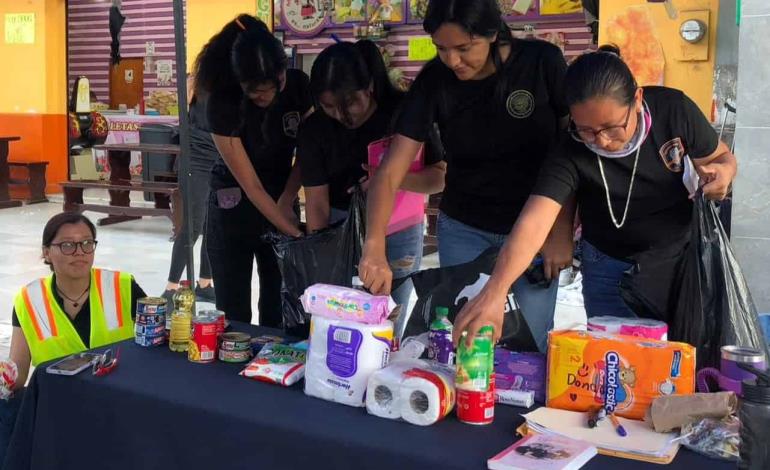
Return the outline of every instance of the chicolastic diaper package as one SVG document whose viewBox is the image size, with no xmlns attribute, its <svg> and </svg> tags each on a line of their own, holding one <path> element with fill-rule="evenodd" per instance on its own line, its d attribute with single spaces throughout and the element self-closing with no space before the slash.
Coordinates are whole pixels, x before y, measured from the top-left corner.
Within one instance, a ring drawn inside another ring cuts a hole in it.
<svg viewBox="0 0 770 470">
<path fill-rule="evenodd" d="M 687 395 L 695 392 L 695 370 L 696 352 L 693 346 L 683 343 L 661 341 L 597 332 L 575 331 L 556 331 L 549 334 L 547 406 L 572 411 L 587 411 L 603 405 L 608 411 L 627 418 L 641 420 L 656 397 L 667 395 Z"/>
</svg>

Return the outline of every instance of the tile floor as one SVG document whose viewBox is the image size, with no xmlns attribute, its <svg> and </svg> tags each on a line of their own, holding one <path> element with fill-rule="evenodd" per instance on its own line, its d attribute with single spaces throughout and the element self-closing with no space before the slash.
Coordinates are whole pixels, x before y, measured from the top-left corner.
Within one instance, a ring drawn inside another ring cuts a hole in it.
<svg viewBox="0 0 770 470">
<path fill-rule="evenodd" d="M 61 211 L 61 197 L 54 195 L 51 203 L 39 204 L 0 210 L 0 307 L 0 358 L 7 357 L 10 343 L 12 303 L 14 296 L 20 287 L 34 279 L 47 275 L 49 271 L 40 258 L 40 246 L 43 227 L 51 216 Z M 97 228 L 99 244 L 94 265 L 105 268 L 116 269 L 133 273 L 137 281 L 149 295 L 160 295 L 164 290 L 168 271 L 172 244 L 169 240 L 171 227 L 169 219 L 157 217 Z M 561 303 L 557 305 L 556 327 L 585 323 L 583 308 Z M 252 310 L 257 311 L 258 288 L 257 275 L 255 269 L 253 283 Z M 423 268 L 437 267 L 437 255 L 424 258 Z M 104 215 L 94 213 L 85 213 L 95 221 Z M 86 193 L 92 198 L 101 199 L 107 195 Z M 199 308 L 211 308 L 210 304 L 202 304 Z M 196 273 L 199 260 L 196 258 Z M 195 252 L 197 258 L 198 250 L 197 245 Z"/>
</svg>

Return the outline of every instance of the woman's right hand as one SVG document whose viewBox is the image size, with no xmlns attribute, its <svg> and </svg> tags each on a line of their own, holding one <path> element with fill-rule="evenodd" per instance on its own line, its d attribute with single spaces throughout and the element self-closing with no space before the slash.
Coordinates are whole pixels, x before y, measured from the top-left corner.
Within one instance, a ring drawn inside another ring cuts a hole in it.
<svg viewBox="0 0 770 470">
<path fill-rule="evenodd" d="M 503 322 L 506 297 L 507 293 L 503 290 L 501 295 L 500 290 L 492 288 L 487 284 L 477 296 L 467 302 L 456 317 L 453 328 L 453 342 L 457 346 L 462 338 L 463 331 L 469 332 L 466 338 L 468 346 L 472 343 L 473 339 L 481 328 L 487 325 L 493 326 L 494 330 L 494 341 L 497 342 L 501 337 Z"/>
<path fill-rule="evenodd" d="M 375 242 L 367 241 L 364 246 L 363 253 L 359 266 L 359 277 L 367 289 L 374 295 L 389 295 L 391 291 L 393 275 L 386 257 L 384 243 L 380 244 Z"/>
</svg>

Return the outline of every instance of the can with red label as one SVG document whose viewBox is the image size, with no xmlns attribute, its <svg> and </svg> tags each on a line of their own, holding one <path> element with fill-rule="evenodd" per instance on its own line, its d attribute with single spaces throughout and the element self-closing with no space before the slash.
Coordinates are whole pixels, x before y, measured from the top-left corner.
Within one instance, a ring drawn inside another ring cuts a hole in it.
<svg viewBox="0 0 770 470">
<path fill-rule="evenodd" d="M 191 334 L 189 342 L 188 354 L 188 358 L 191 362 L 200 363 L 212 363 L 216 358 L 218 337 L 217 332 L 217 318 L 213 316 L 205 314 L 198 314 L 192 318 L 191 327 Z"/>
<path fill-rule="evenodd" d="M 494 355 L 493 328 L 488 325 L 480 329 L 471 346 L 467 348 L 465 337 L 461 339 L 458 349 L 456 385 L 457 391 L 457 416 L 459 421 L 470 424 L 479 425 L 484 425 L 492 423 L 494 419 L 495 394 Z"/>
</svg>

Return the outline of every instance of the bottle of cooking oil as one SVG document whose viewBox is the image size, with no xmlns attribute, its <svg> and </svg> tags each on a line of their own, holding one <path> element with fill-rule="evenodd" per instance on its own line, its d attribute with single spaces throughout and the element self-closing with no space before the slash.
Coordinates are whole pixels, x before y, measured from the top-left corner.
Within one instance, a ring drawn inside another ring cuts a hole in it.
<svg viewBox="0 0 770 470">
<path fill-rule="evenodd" d="M 184 352 L 188 350 L 188 345 L 190 337 L 192 315 L 195 308 L 195 295 L 191 287 L 190 281 L 183 280 L 173 297 L 174 309 L 171 315 L 171 324 L 169 336 L 169 347 L 171 351 L 180 352 Z"/>
</svg>

